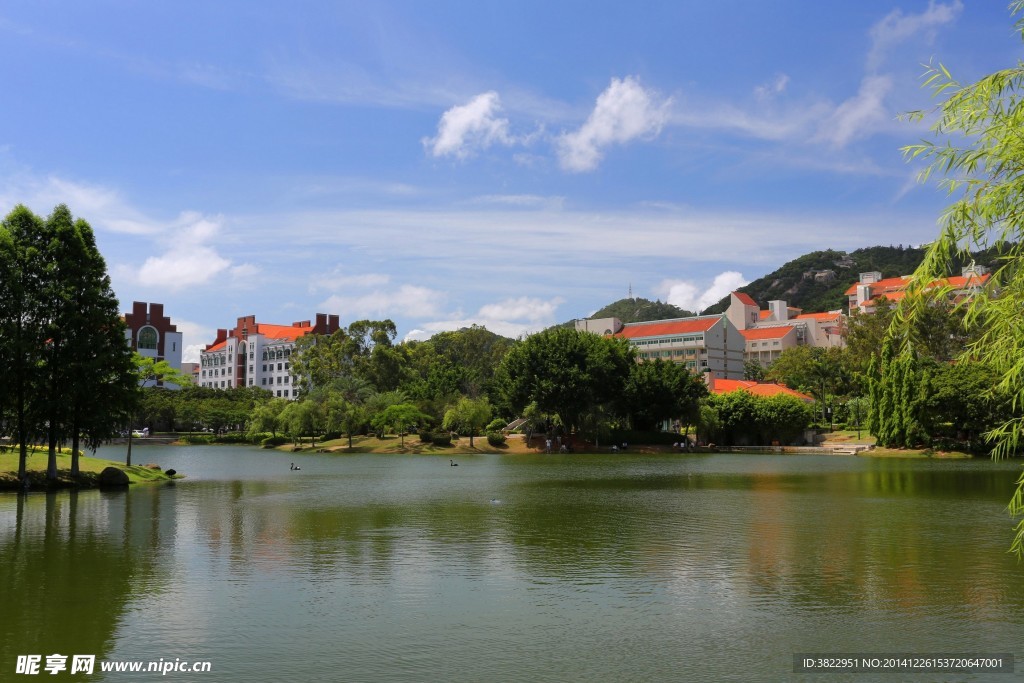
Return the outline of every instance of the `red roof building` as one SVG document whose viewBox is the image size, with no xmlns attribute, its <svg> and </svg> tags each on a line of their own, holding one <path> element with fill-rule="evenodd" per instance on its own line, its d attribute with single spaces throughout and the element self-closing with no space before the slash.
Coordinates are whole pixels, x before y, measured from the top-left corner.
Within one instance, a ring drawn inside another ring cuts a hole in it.
<svg viewBox="0 0 1024 683">
<path fill-rule="evenodd" d="M 308 321 L 295 322 L 291 325 L 258 323 L 253 316 L 239 317 L 234 329 L 219 329 L 215 340 L 200 353 L 199 385 L 220 389 L 257 386 L 279 397 L 293 399 L 299 395 L 291 369 L 291 358 L 297 339 L 310 334 L 331 334 L 339 329 L 339 316 L 317 313 L 315 325 Z"/>
<path fill-rule="evenodd" d="M 768 397 L 780 395 L 788 395 L 809 403 L 813 403 L 814 399 L 810 396 L 794 390 L 783 384 L 771 383 L 764 383 L 742 380 L 718 379 L 711 374 L 708 378 L 708 388 L 711 393 L 718 394 L 730 393 L 736 391 L 745 391 L 757 396 Z"/>
<path fill-rule="evenodd" d="M 624 324 L 616 318 L 586 319 L 576 321 L 576 329 L 626 339 L 635 350 L 638 362 L 659 359 L 681 364 L 696 373 L 712 371 L 722 376 L 739 378 L 743 377 L 743 338 L 739 332 L 724 315 L 710 315 L 685 318 Z"/>
<path fill-rule="evenodd" d="M 860 280 L 848 288 L 845 293 L 848 298 L 848 303 L 851 316 L 854 312 L 873 313 L 879 301 L 884 299 L 894 303 L 904 298 L 911 276 L 907 275 L 882 279 L 881 272 L 873 271 L 860 274 Z M 960 276 L 953 276 L 932 282 L 928 288 L 948 288 L 954 297 L 961 297 L 978 291 L 988 280 L 990 276 L 987 268 L 973 264 L 964 268 Z"/>
</svg>

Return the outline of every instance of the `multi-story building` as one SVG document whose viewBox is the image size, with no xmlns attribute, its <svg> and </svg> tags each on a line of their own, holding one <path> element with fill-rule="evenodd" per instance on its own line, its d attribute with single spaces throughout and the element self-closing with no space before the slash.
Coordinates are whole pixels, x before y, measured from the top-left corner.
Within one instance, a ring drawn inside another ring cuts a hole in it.
<svg viewBox="0 0 1024 683">
<path fill-rule="evenodd" d="M 743 378 L 743 338 L 730 320 L 724 314 L 624 324 L 616 318 L 586 319 L 576 321 L 576 329 L 609 336 L 624 338 L 635 348 L 640 362 L 657 358 L 681 364 L 696 373 L 712 371 L 722 378 L 739 379 Z"/>
<path fill-rule="evenodd" d="M 287 325 L 257 323 L 254 316 L 239 317 L 234 329 L 218 329 L 216 340 L 200 353 L 199 386 L 223 389 L 255 386 L 270 392 L 276 397 L 295 399 L 300 395 L 291 366 L 291 361 L 297 339 L 309 334 L 320 335 L 331 334 L 339 329 L 339 316 L 317 313 L 315 325 L 308 320 Z"/>
<path fill-rule="evenodd" d="M 133 302 L 132 311 L 123 315 L 126 325 L 125 336 L 130 348 L 141 356 L 160 361 L 165 361 L 172 367 L 181 372 L 182 367 L 182 333 L 177 331 L 170 318 L 164 315 L 163 304 L 157 303 Z M 178 389 L 177 384 L 165 383 L 156 383 L 170 389 Z"/>
<path fill-rule="evenodd" d="M 879 271 L 860 273 L 859 281 L 848 288 L 845 293 L 848 298 L 850 315 L 856 312 L 865 313 L 874 313 L 878 300 L 885 299 L 896 302 L 903 298 L 911 277 L 907 275 L 883 279 Z M 953 299 L 976 293 L 989 279 L 989 269 L 973 263 L 963 268 L 960 276 L 955 276 L 934 281 L 930 286 L 948 288 Z"/>
<path fill-rule="evenodd" d="M 841 311 L 804 314 L 800 309 L 791 307 L 784 301 L 770 301 L 766 310 L 761 310 L 751 297 L 741 292 L 733 292 L 726 315 L 731 320 L 745 340 L 744 360 L 757 360 L 763 366 L 769 366 L 787 349 L 803 345 L 823 347 L 840 347 L 845 345 L 845 317 Z"/>
</svg>

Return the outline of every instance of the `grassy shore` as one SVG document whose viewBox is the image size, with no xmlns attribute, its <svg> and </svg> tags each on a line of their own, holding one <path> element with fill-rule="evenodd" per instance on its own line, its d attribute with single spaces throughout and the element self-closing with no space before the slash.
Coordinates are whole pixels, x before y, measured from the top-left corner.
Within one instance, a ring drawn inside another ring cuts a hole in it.
<svg viewBox="0 0 1024 683">
<path fill-rule="evenodd" d="M 543 453 L 543 438 L 535 436 L 529 448 L 521 435 L 510 435 L 505 445 L 498 447 L 491 446 L 484 436 L 474 437 L 474 446 L 470 448 L 468 436 L 453 441 L 451 446 L 438 446 L 420 441 L 416 435 L 406 436 L 403 448 L 401 439 L 396 435 L 387 435 L 383 440 L 372 436 L 358 436 L 353 438 L 351 449 L 347 438 L 318 442 L 313 447 L 307 439 L 300 447 L 290 444 L 281 445 L 277 450 L 288 452 L 364 453 L 387 454 L 457 455 L 490 453 L 507 454 Z M 949 452 L 926 449 L 889 449 L 876 447 L 859 453 L 859 457 L 900 458 L 971 458 L 971 454 L 955 451 Z M 829 435 L 826 445 L 851 445 L 855 444 L 874 445 L 875 439 L 863 432 L 859 439 L 856 431 L 838 432 Z M 627 454 L 649 454 L 678 452 L 668 446 L 653 446 L 631 445 Z M 601 452 L 608 453 L 607 446 L 598 449 L 576 450 L 577 454 Z"/>
<path fill-rule="evenodd" d="M 126 466 L 122 463 L 98 458 L 83 456 L 79 457 L 80 479 L 76 481 L 71 475 L 71 457 L 68 451 L 57 454 L 58 479 L 56 483 L 48 482 L 46 476 L 48 458 L 46 449 L 34 448 L 29 451 L 26 464 L 27 473 L 31 482 L 31 490 L 38 490 L 52 488 L 94 488 L 98 486 L 98 476 L 108 465 L 123 470 L 128 476 L 131 484 L 167 482 L 173 479 L 160 470 L 145 466 Z M 19 460 L 19 454 L 16 447 L 5 446 L 5 451 L 0 453 L 0 490 L 20 490 L 21 486 L 17 479 Z"/>
</svg>

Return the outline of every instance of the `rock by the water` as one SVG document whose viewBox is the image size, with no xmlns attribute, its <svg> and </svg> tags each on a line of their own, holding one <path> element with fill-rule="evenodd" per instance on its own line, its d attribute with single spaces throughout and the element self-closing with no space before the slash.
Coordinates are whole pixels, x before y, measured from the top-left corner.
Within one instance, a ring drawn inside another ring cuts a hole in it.
<svg viewBox="0 0 1024 683">
<path fill-rule="evenodd" d="M 169 469 L 165 471 L 165 474 L 170 477 L 174 477 L 177 473 L 175 469 Z"/>
<path fill-rule="evenodd" d="M 110 488 L 125 487 L 129 486 L 130 480 L 127 474 L 122 470 L 112 466 L 108 466 L 100 474 L 98 478 L 98 483 L 101 488 Z"/>
</svg>

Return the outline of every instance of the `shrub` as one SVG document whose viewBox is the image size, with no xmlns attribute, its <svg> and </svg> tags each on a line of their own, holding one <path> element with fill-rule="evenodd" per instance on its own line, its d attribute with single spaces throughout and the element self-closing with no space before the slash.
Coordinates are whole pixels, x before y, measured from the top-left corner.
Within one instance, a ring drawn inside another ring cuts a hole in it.
<svg viewBox="0 0 1024 683">
<path fill-rule="evenodd" d="M 496 418 L 489 423 L 486 428 L 486 432 L 499 432 L 507 426 L 507 422 L 500 418 Z"/>
<path fill-rule="evenodd" d="M 336 440 L 342 438 L 341 432 L 337 431 L 331 431 L 326 433 L 322 436 L 320 440 L 323 441 Z"/>
<path fill-rule="evenodd" d="M 489 431 L 486 436 L 489 444 L 493 447 L 499 447 L 505 444 L 506 440 L 506 436 L 500 432 Z"/>
<path fill-rule="evenodd" d="M 437 446 L 451 446 L 451 434 L 444 432 L 446 433 L 437 433 L 432 435 L 432 443 Z"/>
<path fill-rule="evenodd" d="M 271 448 L 282 445 L 288 442 L 287 437 L 281 436 L 269 436 L 261 440 L 261 445 L 265 448 Z"/>
<path fill-rule="evenodd" d="M 426 443 L 431 443 L 433 440 L 433 433 L 429 431 L 425 430 L 421 430 L 418 435 L 421 442 Z"/>
<path fill-rule="evenodd" d="M 192 435 L 187 435 L 180 437 L 180 440 L 185 443 L 195 445 L 205 445 L 214 443 L 214 436 L 207 434 L 196 434 Z"/>
</svg>

